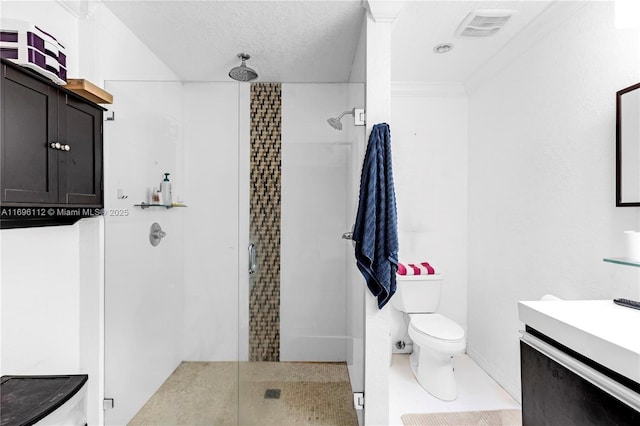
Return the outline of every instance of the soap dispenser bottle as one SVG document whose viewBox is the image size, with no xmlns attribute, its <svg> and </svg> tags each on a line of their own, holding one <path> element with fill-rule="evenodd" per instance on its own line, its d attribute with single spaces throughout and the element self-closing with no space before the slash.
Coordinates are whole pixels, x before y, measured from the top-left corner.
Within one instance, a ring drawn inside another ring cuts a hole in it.
<svg viewBox="0 0 640 426">
<path fill-rule="evenodd" d="M 161 190 L 160 190 L 162 198 L 162 204 L 166 205 L 167 206 L 171 206 L 172 204 L 172 194 L 171 181 L 170 183 L 168 176 L 171 174 L 167 173 L 164 173 L 165 176 L 163 181 L 161 183 Z"/>
</svg>

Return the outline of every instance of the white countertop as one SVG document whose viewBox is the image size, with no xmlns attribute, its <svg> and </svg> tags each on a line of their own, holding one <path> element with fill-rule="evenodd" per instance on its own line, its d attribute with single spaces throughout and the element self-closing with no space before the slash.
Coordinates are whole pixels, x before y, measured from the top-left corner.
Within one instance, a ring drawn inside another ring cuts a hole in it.
<svg viewBox="0 0 640 426">
<path fill-rule="evenodd" d="M 525 301 L 517 303 L 520 321 L 564 345 L 606 367 L 640 383 L 640 310 L 615 305 L 612 300 L 551 300 L 547 301 Z"/>
</svg>

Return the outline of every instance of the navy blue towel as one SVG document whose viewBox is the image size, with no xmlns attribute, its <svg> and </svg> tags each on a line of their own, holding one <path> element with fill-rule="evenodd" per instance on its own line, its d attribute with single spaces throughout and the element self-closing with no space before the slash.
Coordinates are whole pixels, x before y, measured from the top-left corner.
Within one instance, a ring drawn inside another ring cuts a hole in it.
<svg viewBox="0 0 640 426">
<path fill-rule="evenodd" d="M 373 125 L 369 139 L 361 176 L 358 210 L 352 239 L 356 241 L 355 254 L 357 265 L 363 275 L 372 294 L 377 297 L 379 310 L 387 303 L 396 290 L 396 275 L 398 260 L 397 256 L 398 250 L 397 221 L 396 201 L 393 182 L 390 137 L 390 130 L 387 123 Z"/>
</svg>

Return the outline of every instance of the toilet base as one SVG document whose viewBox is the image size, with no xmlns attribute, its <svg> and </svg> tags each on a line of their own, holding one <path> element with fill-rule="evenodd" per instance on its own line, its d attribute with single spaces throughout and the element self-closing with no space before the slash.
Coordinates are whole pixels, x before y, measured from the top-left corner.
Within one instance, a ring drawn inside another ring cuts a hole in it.
<svg viewBox="0 0 640 426">
<path fill-rule="evenodd" d="M 452 401 L 457 399 L 458 394 L 452 358 L 453 356 L 422 349 L 414 344 L 414 351 L 410 357 L 410 363 L 412 371 L 418 382 L 428 393 L 437 398 L 446 401 Z"/>
</svg>

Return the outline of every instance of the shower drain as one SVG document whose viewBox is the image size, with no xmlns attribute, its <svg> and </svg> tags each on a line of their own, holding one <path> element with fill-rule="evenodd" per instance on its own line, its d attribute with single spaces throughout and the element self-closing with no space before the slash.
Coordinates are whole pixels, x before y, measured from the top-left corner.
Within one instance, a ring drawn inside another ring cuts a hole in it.
<svg viewBox="0 0 640 426">
<path fill-rule="evenodd" d="M 280 398 L 281 390 L 282 389 L 267 389 L 264 396 L 265 399 L 278 399 Z"/>
</svg>

